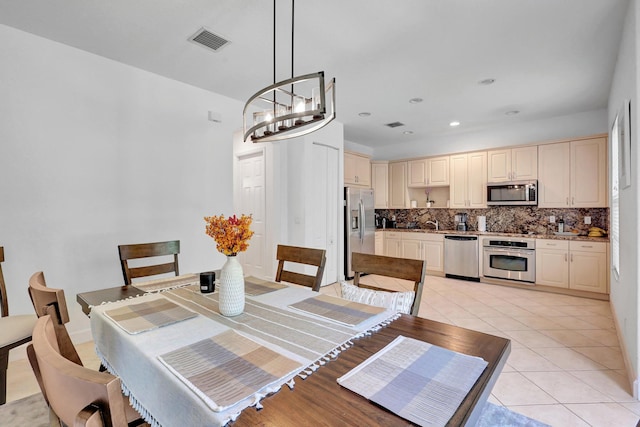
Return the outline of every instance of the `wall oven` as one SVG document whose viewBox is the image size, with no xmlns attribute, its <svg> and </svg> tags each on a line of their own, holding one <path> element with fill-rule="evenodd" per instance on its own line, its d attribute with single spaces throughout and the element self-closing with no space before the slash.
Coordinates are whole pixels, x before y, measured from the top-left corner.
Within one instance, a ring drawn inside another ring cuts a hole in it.
<svg viewBox="0 0 640 427">
<path fill-rule="evenodd" d="M 517 181 L 494 183 L 487 183 L 487 205 L 538 205 L 537 190 L 537 180 L 529 180 L 527 181 Z"/>
<path fill-rule="evenodd" d="M 488 237 L 484 239 L 483 248 L 483 276 L 517 281 L 535 283 L 535 240 L 533 239 L 506 237 Z"/>
</svg>

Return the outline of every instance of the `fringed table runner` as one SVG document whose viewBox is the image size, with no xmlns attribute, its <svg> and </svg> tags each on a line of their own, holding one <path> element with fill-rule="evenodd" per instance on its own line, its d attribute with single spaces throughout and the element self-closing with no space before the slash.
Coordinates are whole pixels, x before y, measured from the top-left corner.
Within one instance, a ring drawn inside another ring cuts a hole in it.
<svg viewBox="0 0 640 427">
<path fill-rule="evenodd" d="M 111 310 L 106 310 L 105 315 L 124 330 L 130 334 L 136 334 L 185 320 L 197 316 L 198 314 L 172 302 L 160 296 L 155 297 L 157 298 L 136 304 L 132 304 Z"/>
<path fill-rule="evenodd" d="M 300 364 L 231 330 L 160 356 L 161 361 L 214 411 L 222 411 L 242 400 L 252 396 L 257 392 L 276 392 L 282 385 L 279 380 L 293 375 L 301 369 Z"/>
<path fill-rule="evenodd" d="M 131 284 L 142 291 L 149 292 L 155 292 L 187 285 L 198 284 L 200 279 L 198 274 L 187 274 L 178 276 L 135 283 Z"/>
<path fill-rule="evenodd" d="M 355 326 L 385 311 L 387 309 L 351 301 L 329 295 L 319 294 L 319 295 L 309 298 L 291 305 L 289 307 L 349 326 Z"/>
<path fill-rule="evenodd" d="M 445 426 L 488 364 L 482 358 L 465 355 L 410 338 L 400 336 L 377 353 L 337 380 L 343 386 L 384 407 L 407 420 L 422 426 Z"/>
<path fill-rule="evenodd" d="M 281 347 L 310 361 L 311 371 L 318 367 L 314 362 L 322 364 L 331 357 L 334 357 L 353 340 L 367 331 L 360 332 L 346 326 L 265 304 L 252 299 L 246 299 L 244 312 L 238 316 L 228 317 L 220 315 L 218 307 L 218 293 L 203 295 L 198 292 L 196 287 L 185 287 L 164 292 L 162 295 L 197 312 L 233 329 L 243 332 Z M 390 318 L 395 318 L 395 313 L 389 311 L 385 316 L 385 309 L 373 308 L 379 309 L 378 314 L 379 319 L 374 326 L 390 321 Z"/>
<path fill-rule="evenodd" d="M 254 276 L 245 277 L 245 293 L 250 296 L 257 296 L 272 292 L 281 289 L 285 288 L 288 286 L 281 283 L 273 282 L 253 277 Z"/>
</svg>

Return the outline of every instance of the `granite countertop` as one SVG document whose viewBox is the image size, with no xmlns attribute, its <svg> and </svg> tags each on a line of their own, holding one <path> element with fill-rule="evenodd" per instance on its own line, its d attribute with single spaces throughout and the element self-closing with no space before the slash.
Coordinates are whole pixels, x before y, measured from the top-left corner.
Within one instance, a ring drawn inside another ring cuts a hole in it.
<svg viewBox="0 0 640 427">
<path fill-rule="evenodd" d="M 609 236 L 599 237 L 588 237 L 590 236 L 576 234 L 572 236 L 568 235 L 542 234 L 507 233 L 495 232 L 485 231 L 487 232 L 471 231 L 445 230 L 424 229 L 412 228 L 387 228 L 383 229 L 379 228 L 375 231 L 405 232 L 410 233 L 429 233 L 455 235 L 495 236 L 516 237 L 540 239 L 565 240 L 590 241 L 599 242 L 609 242 Z"/>
</svg>

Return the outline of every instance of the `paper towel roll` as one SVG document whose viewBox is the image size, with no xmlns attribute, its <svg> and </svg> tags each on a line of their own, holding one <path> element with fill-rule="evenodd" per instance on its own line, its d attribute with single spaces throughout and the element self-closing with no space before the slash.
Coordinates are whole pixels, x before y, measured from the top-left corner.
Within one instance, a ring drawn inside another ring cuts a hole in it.
<svg viewBox="0 0 640 427">
<path fill-rule="evenodd" d="M 411 200 L 411 208 L 417 208 L 417 201 L 415 200 Z"/>
<path fill-rule="evenodd" d="M 478 225 L 477 227 L 478 231 L 482 232 L 486 231 L 486 216 L 478 216 Z"/>
</svg>

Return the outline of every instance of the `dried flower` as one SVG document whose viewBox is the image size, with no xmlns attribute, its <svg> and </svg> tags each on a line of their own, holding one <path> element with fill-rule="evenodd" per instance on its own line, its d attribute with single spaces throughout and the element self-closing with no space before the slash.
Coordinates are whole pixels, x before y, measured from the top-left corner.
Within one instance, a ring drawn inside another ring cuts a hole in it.
<svg viewBox="0 0 640 427">
<path fill-rule="evenodd" d="M 224 215 L 208 217 L 203 217 L 206 222 L 206 234 L 213 238 L 216 242 L 217 250 L 227 256 L 234 256 L 241 252 L 245 251 L 249 246 L 248 241 L 253 236 L 254 232 L 250 230 L 252 219 L 251 215 L 247 216 L 243 214 L 239 219 L 234 215 L 225 219 Z"/>
</svg>

